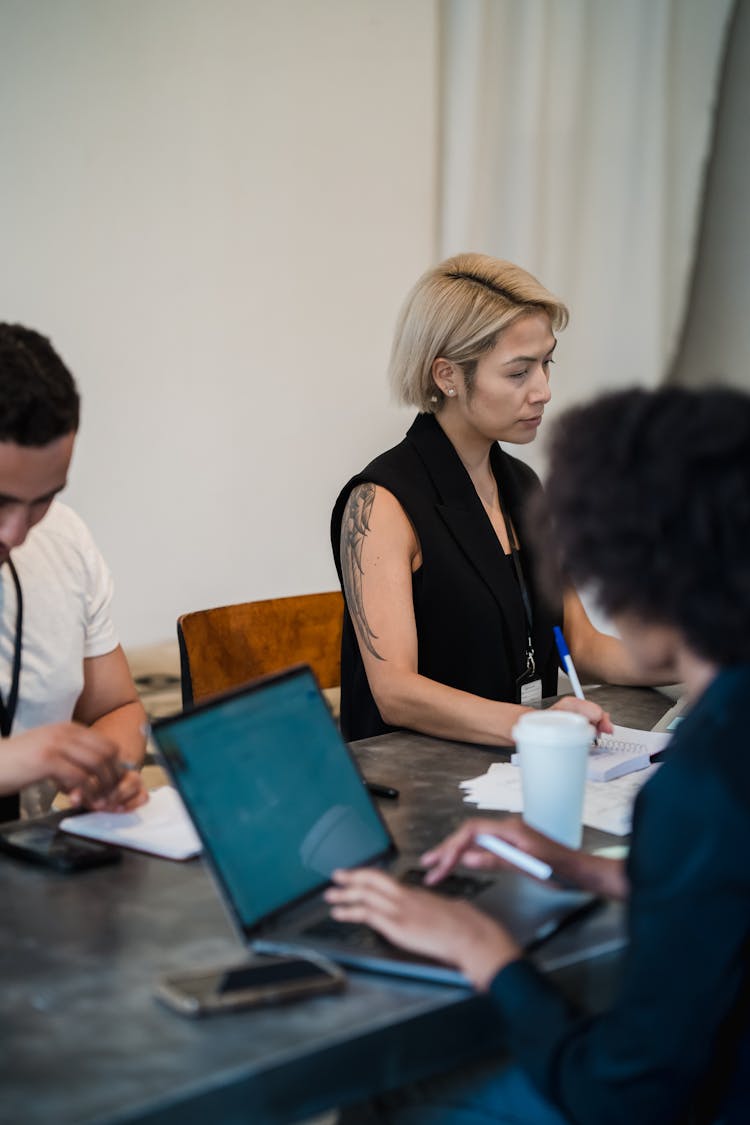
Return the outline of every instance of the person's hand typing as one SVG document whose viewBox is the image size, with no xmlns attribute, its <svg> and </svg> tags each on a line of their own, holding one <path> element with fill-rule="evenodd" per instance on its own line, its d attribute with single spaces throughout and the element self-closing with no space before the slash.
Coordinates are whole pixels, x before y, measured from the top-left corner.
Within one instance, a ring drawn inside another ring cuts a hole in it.
<svg viewBox="0 0 750 1125">
<path fill-rule="evenodd" d="M 325 898 L 332 905 L 331 916 L 339 921 L 363 923 L 372 927 L 393 943 L 405 949 L 457 966 L 477 989 L 487 989 L 498 971 L 511 961 L 521 956 L 521 951 L 504 927 L 466 902 L 444 899 L 425 890 L 406 887 L 375 867 L 353 870 L 337 870 L 333 874 L 334 885 L 326 891 Z"/>
</svg>

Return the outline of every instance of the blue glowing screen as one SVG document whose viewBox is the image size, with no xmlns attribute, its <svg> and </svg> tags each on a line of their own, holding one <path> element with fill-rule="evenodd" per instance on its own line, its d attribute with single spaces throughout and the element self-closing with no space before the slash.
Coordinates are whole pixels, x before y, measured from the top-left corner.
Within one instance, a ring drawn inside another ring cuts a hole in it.
<svg viewBox="0 0 750 1125">
<path fill-rule="evenodd" d="M 153 734 L 243 928 L 250 928 L 269 915 L 326 884 L 334 868 L 355 866 L 384 855 L 392 843 L 312 676 L 306 668 L 266 682 L 183 715 L 156 722 Z"/>
</svg>

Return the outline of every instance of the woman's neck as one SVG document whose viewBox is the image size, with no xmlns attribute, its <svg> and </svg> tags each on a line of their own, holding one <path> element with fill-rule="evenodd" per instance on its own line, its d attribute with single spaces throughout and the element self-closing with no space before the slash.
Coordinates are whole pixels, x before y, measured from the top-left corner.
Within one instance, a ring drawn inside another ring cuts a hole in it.
<svg viewBox="0 0 750 1125">
<path fill-rule="evenodd" d="M 450 441 L 471 478 L 476 484 L 478 480 L 486 480 L 491 473 L 490 464 L 490 453 L 493 442 L 478 433 L 475 429 L 467 427 L 462 419 L 446 405 L 436 417 L 437 422 Z"/>
</svg>

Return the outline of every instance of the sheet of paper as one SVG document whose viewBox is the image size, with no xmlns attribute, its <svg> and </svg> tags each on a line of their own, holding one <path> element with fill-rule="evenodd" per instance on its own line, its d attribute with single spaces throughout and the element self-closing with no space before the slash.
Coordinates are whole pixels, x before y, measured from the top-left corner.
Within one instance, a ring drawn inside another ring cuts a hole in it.
<svg viewBox="0 0 750 1125">
<path fill-rule="evenodd" d="M 59 824 L 60 829 L 69 833 L 146 852 L 169 859 L 184 860 L 200 854 L 202 845 L 177 791 L 170 785 L 151 791 L 147 804 L 131 812 L 125 813 L 91 812 L 65 818 Z"/>
<path fill-rule="evenodd" d="M 605 782 L 586 781 L 583 814 L 583 824 L 617 835 L 626 835 L 630 832 L 633 806 L 638 790 L 659 767 L 651 764 L 648 768 Z M 464 792 L 464 801 L 482 809 L 522 812 L 523 806 L 520 769 L 508 763 L 492 763 L 486 774 L 461 782 L 460 787 Z"/>
<path fill-rule="evenodd" d="M 632 825 L 632 811 L 638 791 L 659 768 L 659 764 L 653 764 L 645 769 L 625 775 L 604 783 L 600 782 L 587 781 L 584 799 L 583 822 L 587 825 L 620 836 L 629 835 Z"/>
</svg>

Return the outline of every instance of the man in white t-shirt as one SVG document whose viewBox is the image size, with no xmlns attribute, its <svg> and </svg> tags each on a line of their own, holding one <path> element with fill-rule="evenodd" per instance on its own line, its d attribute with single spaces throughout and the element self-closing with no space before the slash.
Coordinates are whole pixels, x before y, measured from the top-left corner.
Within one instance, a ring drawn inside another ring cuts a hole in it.
<svg viewBox="0 0 750 1125">
<path fill-rule="evenodd" d="M 146 797 L 138 770 L 145 752 L 144 713 L 109 613 L 113 586 L 108 569 L 82 520 L 55 498 L 65 486 L 79 421 L 79 398 L 73 378 L 46 338 L 19 325 L 0 324 L 0 734 L 0 821 L 17 816 L 19 803 L 26 816 L 47 810 L 57 788 L 68 792 L 74 804 L 100 809 L 121 810 L 137 807 Z"/>
</svg>

